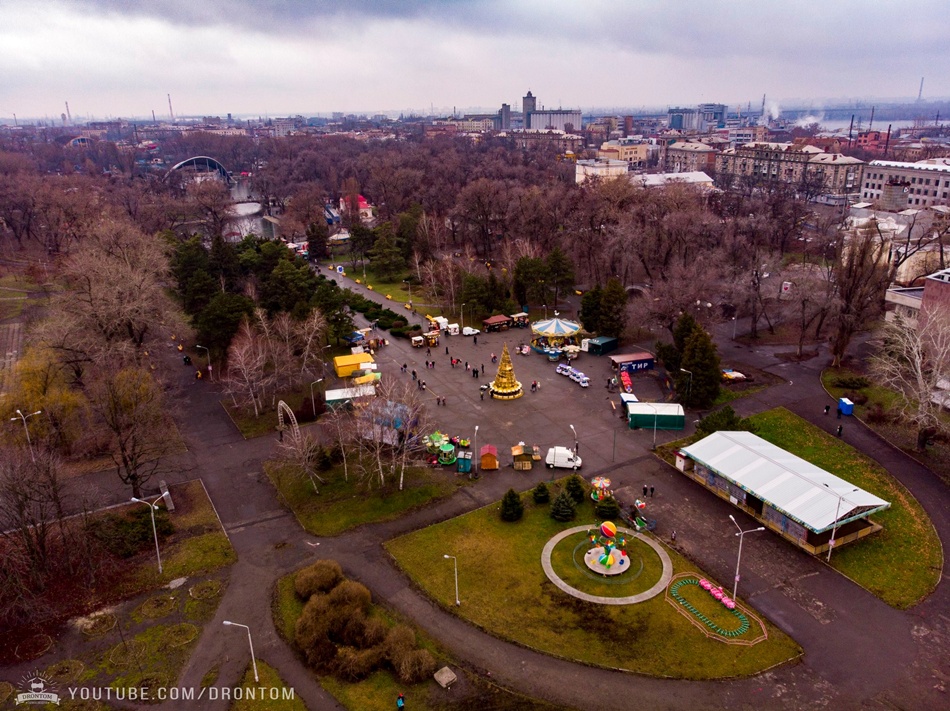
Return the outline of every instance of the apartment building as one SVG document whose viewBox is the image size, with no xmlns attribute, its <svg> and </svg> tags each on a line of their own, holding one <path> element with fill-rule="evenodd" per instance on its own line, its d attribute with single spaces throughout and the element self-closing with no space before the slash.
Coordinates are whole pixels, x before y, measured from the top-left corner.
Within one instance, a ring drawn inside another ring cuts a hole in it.
<svg viewBox="0 0 950 711">
<path fill-rule="evenodd" d="M 912 162 L 876 160 L 870 162 L 865 169 L 861 193 L 862 199 L 878 203 L 882 209 L 898 211 L 910 207 L 926 207 L 934 205 L 947 205 L 950 194 L 950 158 L 936 158 Z"/>
</svg>

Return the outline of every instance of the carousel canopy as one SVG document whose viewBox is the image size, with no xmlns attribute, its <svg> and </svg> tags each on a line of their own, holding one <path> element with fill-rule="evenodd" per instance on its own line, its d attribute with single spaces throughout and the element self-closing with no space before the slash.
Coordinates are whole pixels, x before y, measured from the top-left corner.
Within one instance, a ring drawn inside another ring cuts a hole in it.
<svg viewBox="0 0 950 711">
<path fill-rule="evenodd" d="M 555 318 L 534 322 L 531 327 L 533 333 L 540 336 L 553 337 L 565 337 L 575 335 L 580 329 L 580 325 L 574 322 L 560 319 L 561 318 Z"/>
</svg>

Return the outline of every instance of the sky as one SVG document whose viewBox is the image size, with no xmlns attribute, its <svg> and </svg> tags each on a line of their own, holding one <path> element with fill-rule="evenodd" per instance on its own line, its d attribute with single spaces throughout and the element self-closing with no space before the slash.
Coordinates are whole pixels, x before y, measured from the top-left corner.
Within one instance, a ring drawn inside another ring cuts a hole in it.
<svg viewBox="0 0 950 711">
<path fill-rule="evenodd" d="M 925 99 L 950 98 L 950 1 L 918 0 L 912 4 L 883 0 L 503 0 L 0 0 L 0 118 L 58 118 L 68 102 L 73 118 L 168 116 L 168 93 L 177 116 L 226 115 L 326 115 L 335 111 L 366 113 L 495 110 L 504 102 L 519 110 L 522 96 L 530 89 L 542 108 L 634 109 L 708 102 L 759 106 L 764 93 L 771 107 L 808 100 L 916 97 L 923 76 Z"/>
</svg>

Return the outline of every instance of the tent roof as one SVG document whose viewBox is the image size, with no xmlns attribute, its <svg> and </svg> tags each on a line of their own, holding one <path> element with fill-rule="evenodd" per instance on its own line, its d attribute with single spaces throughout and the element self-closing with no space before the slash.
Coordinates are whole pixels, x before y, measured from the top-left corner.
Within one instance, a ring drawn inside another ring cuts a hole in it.
<svg viewBox="0 0 950 711">
<path fill-rule="evenodd" d="M 823 532 L 851 520 L 861 518 L 889 507 L 890 503 L 784 450 L 749 432 L 719 431 L 680 451 L 817 533 Z"/>
<path fill-rule="evenodd" d="M 576 323 L 555 317 L 556 318 L 538 321 L 531 325 L 532 331 L 536 334 L 544 336 L 568 336 L 576 334 L 580 329 L 580 325 Z"/>
</svg>

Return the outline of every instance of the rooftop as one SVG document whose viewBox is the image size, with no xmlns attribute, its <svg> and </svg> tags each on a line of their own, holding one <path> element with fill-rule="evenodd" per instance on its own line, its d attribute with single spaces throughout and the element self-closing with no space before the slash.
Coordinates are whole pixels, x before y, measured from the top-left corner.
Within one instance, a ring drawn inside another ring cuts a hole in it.
<svg viewBox="0 0 950 711">
<path fill-rule="evenodd" d="M 719 431 L 682 450 L 690 457 L 814 532 L 819 533 L 889 507 L 889 503 L 843 479 L 816 466 L 749 432 Z"/>
</svg>

